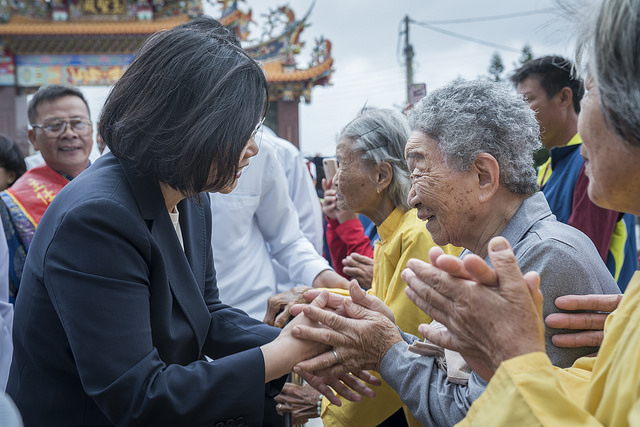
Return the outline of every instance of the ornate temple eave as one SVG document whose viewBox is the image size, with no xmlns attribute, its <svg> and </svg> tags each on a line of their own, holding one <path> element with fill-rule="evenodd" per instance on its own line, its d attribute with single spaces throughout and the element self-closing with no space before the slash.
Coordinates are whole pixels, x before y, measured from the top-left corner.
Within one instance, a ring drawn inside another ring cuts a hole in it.
<svg viewBox="0 0 640 427">
<path fill-rule="evenodd" d="M 243 47 L 254 59 L 263 60 L 281 55 L 280 49 L 282 45 L 286 45 L 286 41 L 292 38 L 296 33 L 298 34 L 304 29 L 305 21 L 301 20 L 289 26 L 286 31 L 281 34 L 280 35 L 269 40 L 255 45 Z"/>
<path fill-rule="evenodd" d="M 313 87 L 329 84 L 332 71 L 333 58 L 329 58 L 322 63 L 308 69 L 287 71 L 278 63 L 267 64 L 264 69 L 267 73 L 269 89 L 269 102 L 284 101 L 296 101 L 301 99 L 307 104 L 311 102 L 311 91 Z"/>
<path fill-rule="evenodd" d="M 218 19 L 219 22 L 224 26 L 228 26 L 232 23 L 243 17 L 243 13 L 237 9 L 232 12 Z"/>
<path fill-rule="evenodd" d="M 282 47 L 286 46 L 294 40 L 297 40 L 300 34 L 306 26 L 306 23 L 315 5 L 315 0 L 314 0 L 303 18 L 296 21 L 292 12 L 290 16 L 291 21 L 286 27 L 282 33 L 268 40 L 249 46 L 243 46 L 248 53 L 255 59 L 261 61 L 270 61 L 282 55 Z"/>
<path fill-rule="evenodd" d="M 111 54 L 128 53 L 135 52 L 149 36 L 157 31 L 171 28 L 190 20 L 187 14 L 178 16 L 147 21 L 130 20 L 126 21 L 72 21 L 58 22 L 36 19 L 18 15 L 14 15 L 8 23 L 0 24 L 0 37 L 4 45 L 10 48 L 13 53 L 19 55 L 58 54 L 91 54 L 97 52 Z"/>
<path fill-rule="evenodd" d="M 323 62 L 307 69 L 300 69 L 286 70 L 285 66 L 278 62 L 270 62 L 263 64 L 264 69 L 267 74 L 269 83 L 302 82 L 313 80 L 326 74 L 331 72 L 331 68 L 333 64 L 333 58 L 329 57 Z"/>
<path fill-rule="evenodd" d="M 40 38 L 48 36 L 75 36 L 84 37 L 88 35 L 105 36 L 121 35 L 126 36 L 148 36 L 159 30 L 172 28 L 177 25 L 187 22 L 190 18 L 186 15 L 164 18 L 158 18 L 147 21 L 138 21 L 134 20 L 128 21 L 69 21 L 61 22 L 33 19 L 18 15 L 12 16 L 8 23 L 0 24 L 0 37 L 5 38 L 19 36 L 23 37 Z"/>
</svg>

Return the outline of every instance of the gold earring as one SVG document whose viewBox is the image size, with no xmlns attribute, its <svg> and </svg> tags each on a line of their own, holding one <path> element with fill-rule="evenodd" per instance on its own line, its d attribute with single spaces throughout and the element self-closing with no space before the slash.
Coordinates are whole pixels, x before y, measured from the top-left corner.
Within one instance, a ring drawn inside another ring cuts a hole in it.
<svg viewBox="0 0 640 427">
<path fill-rule="evenodd" d="M 380 189 L 377 189 L 377 193 L 379 196 L 380 192 Z"/>
</svg>

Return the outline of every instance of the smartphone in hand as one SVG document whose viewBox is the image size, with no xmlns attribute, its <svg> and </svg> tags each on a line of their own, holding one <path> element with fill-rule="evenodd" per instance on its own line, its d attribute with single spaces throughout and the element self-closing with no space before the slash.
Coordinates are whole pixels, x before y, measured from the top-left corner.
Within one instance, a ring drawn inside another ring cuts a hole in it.
<svg viewBox="0 0 640 427">
<path fill-rule="evenodd" d="M 323 168 L 326 180 L 328 182 L 333 179 L 333 178 L 337 171 L 338 166 L 337 165 L 337 160 L 336 158 L 326 157 L 328 158 L 323 158 Z"/>
</svg>

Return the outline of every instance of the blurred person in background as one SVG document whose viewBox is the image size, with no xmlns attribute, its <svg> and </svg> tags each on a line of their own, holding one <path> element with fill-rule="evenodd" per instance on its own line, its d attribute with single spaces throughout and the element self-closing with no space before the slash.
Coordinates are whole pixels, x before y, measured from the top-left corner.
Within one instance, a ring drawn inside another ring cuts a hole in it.
<svg viewBox="0 0 640 427">
<path fill-rule="evenodd" d="M 544 147 L 549 150 L 550 156 L 538 169 L 538 183 L 557 219 L 579 229 L 591 239 L 622 291 L 637 268 L 637 255 L 634 216 L 598 206 L 588 198 L 589 179 L 586 175 L 584 160 L 579 153 L 582 141 L 578 132 L 578 122 L 580 110 L 580 101 L 585 93 L 582 78 L 574 73 L 572 61 L 559 56 L 545 56 L 526 62 L 510 77 L 518 93 L 522 94 L 536 114 L 541 130 L 541 140 Z"/>
<path fill-rule="evenodd" d="M 25 173 L 26 169 L 23 155 L 17 144 L 7 136 L 0 134 L 0 191 L 6 190 L 10 186 Z"/>
<path fill-rule="evenodd" d="M 302 159 L 294 157 L 284 162 L 279 151 L 289 152 L 279 144 L 288 144 L 295 149 L 288 141 L 279 142 L 274 134 L 266 129 L 255 134 L 261 149 L 243 172 L 243 178 L 231 194 L 211 194 L 212 222 L 225 225 L 213 230 L 212 238 L 213 252 L 221 298 L 231 306 L 242 309 L 253 318 L 261 320 L 266 316 L 268 298 L 298 285 L 318 287 L 346 287 L 347 281 L 335 273 L 318 251 L 321 247 L 322 229 L 320 206 L 307 169 Z M 300 170 L 297 174 L 297 188 L 288 181 L 283 164 L 300 161 L 300 165 L 288 165 L 289 169 Z M 238 268 L 238 259 L 251 261 L 251 268 Z"/>
<path fill-rule="evenodd" d="M 343 208 L 338 208 L 336 190 L 332 179 L 323 179 L 324 198 L 322 209 L 327 221 L 325 233 L 326 240 L 332 263 L 337 273 L 348 279 L 355 279 L 363 289 L 370 289 L 373 277 L 373 265 L 374 245 L 379 238 L 375 224 L 365 216 Z"/>
</svg>

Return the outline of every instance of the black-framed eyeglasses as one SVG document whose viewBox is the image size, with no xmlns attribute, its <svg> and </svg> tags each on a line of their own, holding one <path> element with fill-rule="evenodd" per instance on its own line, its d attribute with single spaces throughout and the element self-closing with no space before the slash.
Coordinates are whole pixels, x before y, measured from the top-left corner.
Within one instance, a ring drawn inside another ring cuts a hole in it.
<svg viewBox="0 0 640 427">
<path fill-rule="evenodd" d="M 67 128 L 67 123 L 72 130 L 80 134 L 84 134 L 91 130 L 92 122 L 87 119 L 72 119 L 68 120 L 56 120 L 42 124 L 30 124 L 34 128 L 39 128 L 43 130 L 48 137 L 57 137 L 64 133 Z"/>
<path fill-rule="evenodd" d="M 256 128 L 252 131 L 251 135 L 251 139 L 255 138 L 256 134 L 261 130 L 263 125 L 266 118 L 266 116 L 264 116 L 261 121 L 257 124 Z"/>
</svg>

